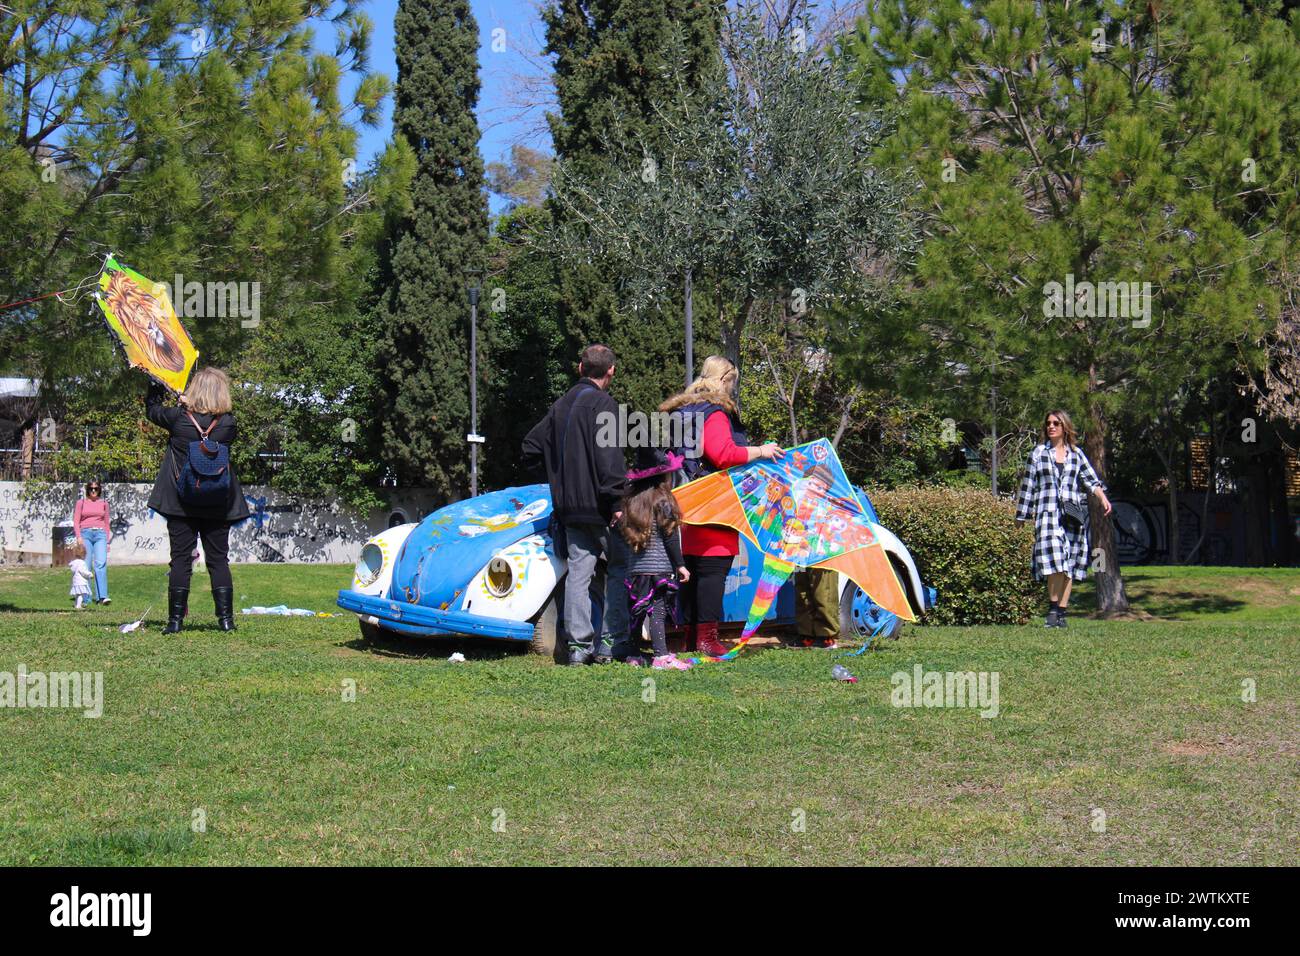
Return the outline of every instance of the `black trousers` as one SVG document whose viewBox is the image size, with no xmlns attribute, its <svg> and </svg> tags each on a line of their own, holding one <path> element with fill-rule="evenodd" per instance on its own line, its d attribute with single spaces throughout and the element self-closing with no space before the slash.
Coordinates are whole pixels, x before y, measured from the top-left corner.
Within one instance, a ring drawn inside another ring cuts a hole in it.
<svg viewBox="0 0 1300 956">
<path fill-rule="evenodd" d="M 693 624 L 723 621 L 723 599 L 726 579 L 734 559 L 731 555 L 713 556 L 684 555 L 684 560 L 691 577 L 683 588 L 685 623 Z"/>
<path fill-rule="evenodd" d="M 628 576 L 625 582 L 628 595 L 630 621 L 629 630 L 629 639 L 632 649 L 638 646 L 643 624 L 647 622 L 655 657 L 667 655 L 666 625 L 669 602 L 676 599 L 678 588 L 675 572 L 651 573 L 641 573 Z"/>
<path fill-rule="evenodd" d="M 230 523 L 226 520 L 167 516 L 171 555 L 169 578 L 169 587 L 189 589 L 192 572 L 193 554 L 196 542 L 201 538 L 205 560 L 212 588 L 232 587 L 232 577 L 229 567 L 228 556 Z"/>
</svg>

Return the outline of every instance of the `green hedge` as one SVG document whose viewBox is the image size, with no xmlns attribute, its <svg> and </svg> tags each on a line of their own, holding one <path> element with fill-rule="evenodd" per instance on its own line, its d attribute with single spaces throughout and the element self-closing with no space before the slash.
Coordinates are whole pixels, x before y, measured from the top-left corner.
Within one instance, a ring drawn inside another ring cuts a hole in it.
<svg viewBox="0 0 1300 956">
<path fill-rule="evenodd" d="M 938 590 L 938 605 L 925 616 L 925 623 L 966 625 L 985 624 L 1023 624 L 1031 618 L 1045 599 L 1043 586 L 1032 581 L 1031 564 L 1033 541 L 1032 526 L 1016 527 L 1014 506 L 984 490 L 936 487 L 912 487 L 869 493 L 883 525 L 899 537 L 912 554 L 924 583 Z"/>
</svg>

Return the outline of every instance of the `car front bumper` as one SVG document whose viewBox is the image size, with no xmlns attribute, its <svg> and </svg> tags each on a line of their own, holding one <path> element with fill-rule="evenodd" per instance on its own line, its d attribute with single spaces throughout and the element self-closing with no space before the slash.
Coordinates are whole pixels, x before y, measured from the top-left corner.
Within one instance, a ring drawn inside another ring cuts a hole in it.
<svg viewBox="0 0 1300 956">
<path fill-rule="evenodd" d="M 531 641 L 534 635 L 534 626 L 528 622 L 482 616 L 455 610 L 445 610 L 369 595 L 346 589 L 338 592 L 337 605 L 382 628 L 408 634 L 427 636 L 468 636 L 525 641 Z"/>
</svg>

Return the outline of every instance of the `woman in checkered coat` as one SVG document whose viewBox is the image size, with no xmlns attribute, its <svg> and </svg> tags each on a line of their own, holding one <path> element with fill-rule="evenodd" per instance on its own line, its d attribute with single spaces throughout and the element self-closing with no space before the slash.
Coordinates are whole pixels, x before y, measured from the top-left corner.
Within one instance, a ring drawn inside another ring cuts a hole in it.
<svg viewBox="0 0 1300 956">
<path fill-rule="evenodd" d="M 1097 494 L 1106 515 L 1112 511 L 1102 482 L 1086 456 L 1076 443 L 1076 433 L 1069 415 L 1061 410 L 1052 410 L 1045 418 L 1043 433 L 1044 441 L 1032 451 L 1019 494 L 1017 523 L 1021 524 L 1033 517 L 1035 521 L 1035 540 L 1032 565 L 1036 580 L 1047 579 L 1050 604 L 1045 623 L 1046 627 L 1066 627 L 1065 618 L 1073 580 L 1085 580 L 1089 560 L 1087 495 Z M 1072 521 L 1064 507 L 1066 501 L 1082 509 L 1082 525 Z"/>
</svg>

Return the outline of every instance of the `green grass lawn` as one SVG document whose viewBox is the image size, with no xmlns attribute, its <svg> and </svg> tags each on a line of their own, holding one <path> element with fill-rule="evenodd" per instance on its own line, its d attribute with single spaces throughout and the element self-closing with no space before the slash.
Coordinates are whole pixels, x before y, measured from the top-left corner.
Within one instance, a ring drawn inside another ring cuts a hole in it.
<svg viewBox="0 0 1300 956">
<path fill-rule="evenodd" d="M 204 574 L 196 575 L 190 629 L 169 638 L 159 632 L 166 573 L 161 567 L 114 567 L 112 607 L 72 612 L 66 570 L 0 569 L 0 669 L 103 671 L 105 704 L 99 720 L 68 710 L 0 709 L 0 864 L 543 864 L 547 863 L 946 864 L 1294 864 L 1297 844 L 1297 673 L 1300 668 L 1300 570 L 1134 568 L 1125 571 L 1137 608 L 1153 618 L 1112 623 L 1076 616 L 1064 632 L 1039 627 L 911 628 L 877 652 L 844 660 L 861 682 L 836 684 L 829 673 L 839 651 L 752 650 L 736 662 L 665 674 L 621 666 L 563 669 L 539 658 L 476 647 L 465 665 L 446 661 L 451 645 L 426 640 L 365 646 L 350 615 L 307 619 L 241 618 L 235 634 L 216 631 Z M 998 672 L 1000 713 L 985 720 L 973 709 L 891 707 L 891 674 L 925 670 Z M 350 571 L 338 566 L 236 566 L 237 607 L 285 603 L 327 611 Z M 151 626 L 130 636 L 115 630 L 152 603 Z M 1254 681 L 1256 701 L 1241 699 L 1246 679 Z M 343 700 L 346 682 L 356 682 L 355 702 Z"/>
</svg>

